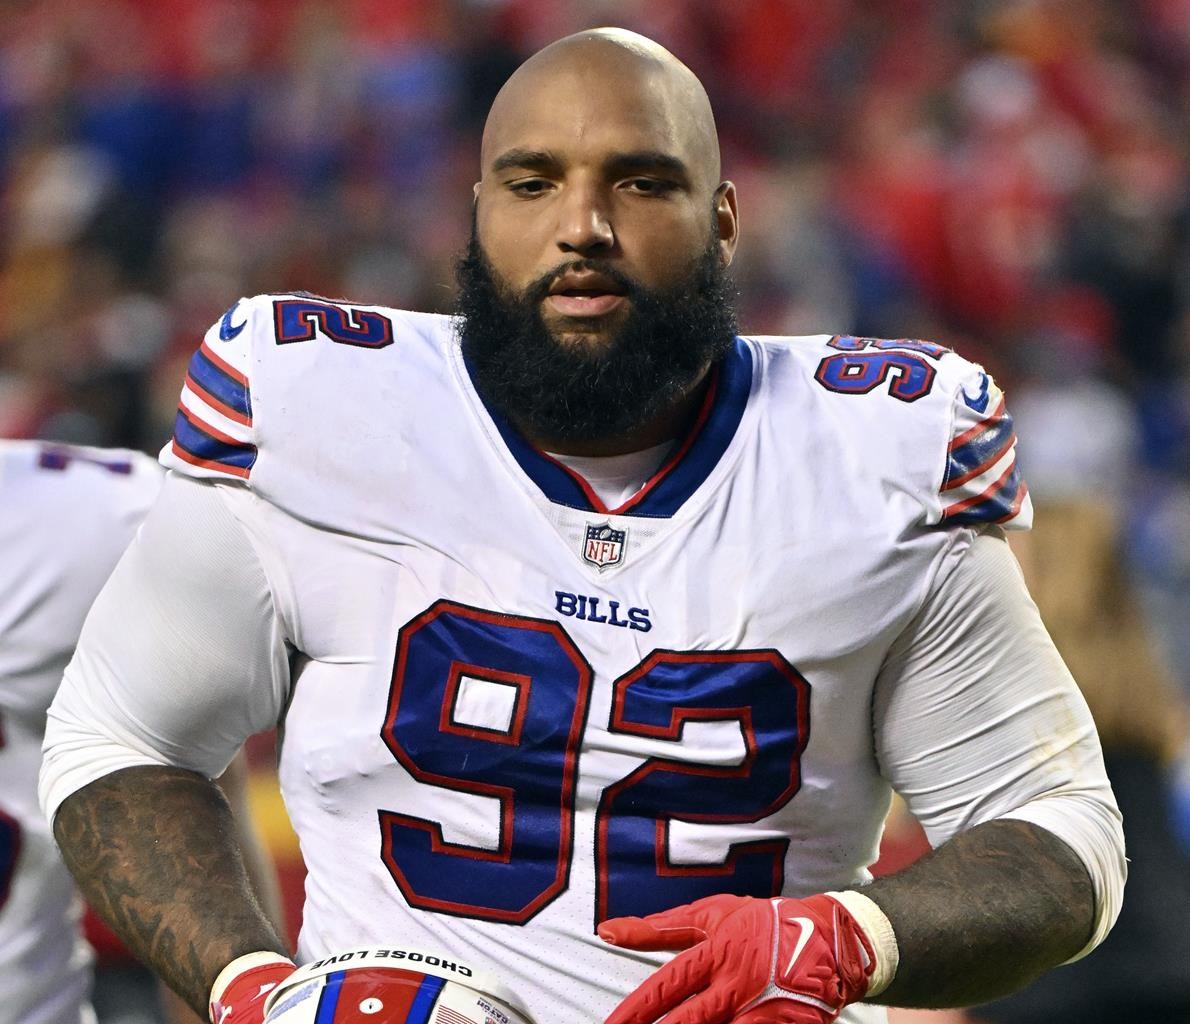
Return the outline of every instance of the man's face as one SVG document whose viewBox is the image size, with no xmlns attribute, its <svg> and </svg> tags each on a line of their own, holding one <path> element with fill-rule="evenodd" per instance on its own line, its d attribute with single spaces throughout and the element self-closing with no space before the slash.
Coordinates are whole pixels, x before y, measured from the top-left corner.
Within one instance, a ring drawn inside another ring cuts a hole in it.
<svg viewBox="0 0 1190 1024">
<path fill-rule="evenodd" d="M 515 101 L 493 115 L 485 138 L 483 178 L 476 188 L 475 229 L 467 258 L 460 265 L 462 340 L 484 394 L 533 432 L 556 440 L 598 440 L 632 431 L 681 396 L 731 341 L 735 322 L 725 273 L 735 242 L 734 191 L 718 187 L 690 119 L 677 116 L 664 80 L 643 73 L 597 74 L 579 65 L 540 76 L 539 88 L 520 88 Z"/>
<path fill-rule="evenodd" d="M 572 269 L 582 258 L 599 258 L 647 290 L 670 290 L 704 251 L 714 231 L 724 263 L 729 263 L 734 246 L 734 194 L 730 199 L 730 227 L 725 230 L 707 211 L 729 203 L 710 176 L 706 155 L 697 150 L 707 142 L 690 120 L 681 116 L 682 104 L 669 94 L 673 86 L 664 76 L 625 66 L 621 72 L 585 67 L 580 59 L 573 65 L 542 74 L 494 117 L 484 138 L 483 176 L 476 188 L 476 226 L 479 242 L 498 280 L 517 295 L 548 274 L 554 281 L 539 306 L 543 321 L 561 344 L 605 345 L 629 315 L 631 304 L 621 285 L 596 272 Z"/>
</svg>

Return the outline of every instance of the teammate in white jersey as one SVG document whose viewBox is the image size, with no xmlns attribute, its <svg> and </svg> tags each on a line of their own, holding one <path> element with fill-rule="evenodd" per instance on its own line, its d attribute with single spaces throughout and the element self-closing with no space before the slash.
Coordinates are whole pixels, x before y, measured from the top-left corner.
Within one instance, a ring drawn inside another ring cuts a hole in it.
<svg viewBox="0 0 1190 1024">
<path fill-rule="evenodd" d="M 81 903 L 37 800 L 37 782 L 47 710 L 78 639 L 88 609 L 159 492 L 164 474 L 155 460 L 140 452 L 33 441 L 0 440 L 0 973 L 8 982 L 6 998 L 0 1006 L 0 1024 L 73 1024 L 94 1019 L 89 1003 L 93 955 L 80 929 Z M 245 758 L 239 757 L 221 783 L 235 811 L 240 841 L 247 850 L 254 880 L 273 919 L 280 917 L 276 882 L 250 818 L 246 800 Z M 169 1021 L 193 1021 L 190 1011 L 162 991 Z"/>
<path fill-rule="evenodd" d="M 85 614 L 158 492 L 164 474 L 154 460 L 140 453 L 17 441 L 0 441 L 0 975 L 6 979 L 6 997 L 0 1004 L 0 1024 L 73 1024 L 94 1019 L 89 1006 L 92 955 L 80 930 L 81 905 L 69 873 L 58 856 L 49 826 L 37 802 L 37 781 L 47 709 L 74 648 Z"/>
<path fill-rule="evenodd" d="M 485 126 L 472 246 L 461 266 L 458 320 L 294 294 L 241 300 L 212 328 L 191 363 L 165 464 L 174 470 L 143 531 L 96 604 L 50 717 L 42 798 L 73 871 L 127 938 L 197 1009 L 209 1000 L 218 1024 L 260 1024 L 265 996 L 294 969 L 285 946 L 256 909 L 209 780 L 251 731 L 282 723 L 281 782 L 310 875 L 297 961 L 408 945 L 493 969 L 536 1021 L 696 1024 L 882 1020 L 880 1005 L 956 1006 L 991 998 L 1095 947 L 1118 913 L 1124 874 L 1121 828 L 1087 709 L 1040 623 L 1000 532 L 1031 517 L 1002 393 L 982 370 L 935 344 L 847 337 L 737 338 L 725 270 L 737 242 L 737 192 L 721 179 L 714 123 L 701 84 L 665 50 L 634 34 L 607 29 L 566 38 L 531 58 L 500 92 Z M 922 822 L 937 851 L 904 873 L 872 882 L 868 873 L 894 788 Z M 443 1019 L 426 1000 L 410 1023 Z"/>
</svg>

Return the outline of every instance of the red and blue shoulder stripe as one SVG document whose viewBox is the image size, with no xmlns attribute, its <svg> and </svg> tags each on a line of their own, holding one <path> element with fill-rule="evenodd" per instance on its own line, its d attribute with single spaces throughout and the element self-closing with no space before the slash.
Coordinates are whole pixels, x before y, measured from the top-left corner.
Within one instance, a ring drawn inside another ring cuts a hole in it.
<svg viewBox="0 0 1190 1024">
<path fill-rule="evenodd" d="M 247 377 L 213 352 L 204 341 L 191 359 L 185 382 L 197 395 L 223 415 L 238 423 L 250 426 L 252 422 L 251 391 Z"/>
<path fill-rule="evenodd" d="M 982 524 L 1007 522 L 1019 514 L 1027 497 L 1028 491 L 1017 465 L 1015 456 L 1016 436 L 1012 420 L 1002 396 L 989 414 L 954 437 L 948 445 L 946 473 L 939 493 L 943 502 L 942 521 L 948 524 Z"/>
<path fill-rule="evenodd" d="M 176 415 L 171 450 L 179 459 L 195 467 L 241 479 L 248 479 L 257 457 L 257 449 L 252 440 L 253 423 L 251 389 L 247 376 L 213 351 L 205 340 L 190 360 Z"/>
</svg>

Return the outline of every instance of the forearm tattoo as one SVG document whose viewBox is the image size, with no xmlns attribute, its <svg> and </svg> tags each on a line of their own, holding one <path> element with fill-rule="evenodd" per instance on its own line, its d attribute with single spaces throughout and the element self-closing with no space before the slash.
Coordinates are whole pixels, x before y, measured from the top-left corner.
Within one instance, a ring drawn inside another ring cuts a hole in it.
<svg viewBox="0 0 1190 1024">
<path fill-rule="evenodd" d="M 215 785 L 198 774 L 176 768 L 142 767 L 121 770 L 90 784 L 64 801 L 55 818 L 53 830 L 66 862 L 87 900 L 137 957 L 153 968 L 205 1020 L 210 985 L 223 966 L 243 953 L 259 950 L 288 952 L 254 897 L 235 839 L 236 827 L 225 798 Z"/>
</svg>

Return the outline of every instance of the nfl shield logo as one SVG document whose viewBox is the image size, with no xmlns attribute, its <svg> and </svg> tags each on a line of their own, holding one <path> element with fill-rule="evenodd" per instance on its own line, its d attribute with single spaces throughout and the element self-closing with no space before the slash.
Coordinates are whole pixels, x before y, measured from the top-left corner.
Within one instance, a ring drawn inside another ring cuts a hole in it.
<svg viewBox="0 0 1190 1024">
<path fill-rule="evenodd" d="M 622 562 L 626 537 L 626 530 L 618 530 L 611 527 L 609 523 L 587 525 L 582 554 L 585 561 L 602 571 Z"/>
</svg>

